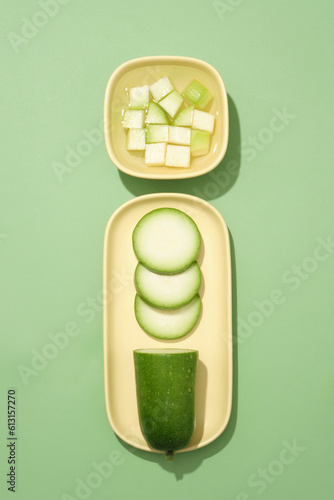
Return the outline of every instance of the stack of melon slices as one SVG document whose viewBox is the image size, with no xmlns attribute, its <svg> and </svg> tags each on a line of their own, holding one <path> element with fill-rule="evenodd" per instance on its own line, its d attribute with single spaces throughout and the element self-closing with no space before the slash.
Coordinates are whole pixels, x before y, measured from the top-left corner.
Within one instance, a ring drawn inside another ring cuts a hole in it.
<svg viewBox="0 0 334 500">
<path fill-rule="evenodd" d="M 209 104 L 213 98 L 212 94 L 197 80 L 193 80 L 181 95 L 175 88 L 168 76 L 164 76 L 153 84 L 129 88 L 129 108 L 123 111 L 123 126 L 127 133 L 127 150 L 132 151 L 145 151 L 145 165 L 150 166 L 162 166 L 188 168 L 191 162 L 191 158 L 207 154 L 210 148 L 210 137 L 214 129 L 215 115 L 202 110 Z M 188 106 L 182 108 L 186 102 Z"/>
<path fill-rule="evenodd" d="M 135 271 L 135 282 L 137 293 L 135 299 L 135 315 L 139 324 L 145 332 L 157 338 L 168 339 L 180 338 L 190 332 L 197 322 L 201 311 L 201 299 L 198 293 L 201 282 L 201 271 L 196 260 L 201 246 L 201 237 L 196 224 L 186 213 L 174 208 L 160 208 L 150 212 L 140 219 L 133 232 L 133 245 L 134 251 L 139 261 Z"/>
</svg>

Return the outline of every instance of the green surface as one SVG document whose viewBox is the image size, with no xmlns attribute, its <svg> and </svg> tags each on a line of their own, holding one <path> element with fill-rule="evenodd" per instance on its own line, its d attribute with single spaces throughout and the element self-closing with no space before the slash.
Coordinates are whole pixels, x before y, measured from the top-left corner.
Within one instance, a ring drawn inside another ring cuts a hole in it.
<svg viewBox="0 0 334 500">
<path fill-rule="evenodd" d="M 1 269 L 1 470 L 0 498 L 11 498 L 3 478 L 7 471 L 6 393 L 11 386 L 17 390 L 17 500 L 65 500 L 69 498 L 114 499 L 228 499 L 309 500 L 330 498 L 333 490 L 334 443 L 333 288 L 334 257 L 333 198 L 333 27 L 334 4 L 329 0 L 234 1 L 170 0 L 167 7 L 164 2 L 61 1 L 48 3 L 51 14 L 44 18 L 38 1 L 4 3 L 0 22 L 2 43 L 0 247 Z M 232 417 L 226 430 L 215 442 L 198 451 L 179 455 L 173 464 L 166 464 L 165 457 L 124 446 L 112 432 L 104 407 L 101 293 L 102 283 L 102 248 L 105 225 L 116 208 L 137 195 L 162 191 L 186 192 L 207 199 L 223 214 L 231 233 L 234 292 L 234 391 Z M 225 161 L 208 175 L 191 180 L 157 182 L 127 177 L 111 164 L 100 133 L 105 87 L 112 72 L 124 61 L 140 56 L 159 54 L 195 56 L 212 64 L 222 74 L 229 96 L 231 135 Z M 50 361 L 39 361 L 39 371 L 21 376 L 18 367 L 30 367 L 55 334 L 66 330 L 62 343 L 67 343 Z M 95 144 L 85 149 L 87 134 Z M 86 491 L 80 480 L 95 486 Z M 28 26 L 33 19 L 41 28 Z M 59 164 L 67 166 L 61 175 Z"/>
<path fill-rule="evenodd" d="M 195 386 L 198 357 L 198 351 L 194 350 L 175 349 L 171 352 L 161 348 L 150 350 L 135 350 L 133 354 L 134 358 L 136 387 L 138 410 L 141 429 L 146 440 L 154 449 L 164 451 L 167 459 L 174 460 L 174 453 L 188 445 L 193 434 L 195 418 Z"/>
</svg>

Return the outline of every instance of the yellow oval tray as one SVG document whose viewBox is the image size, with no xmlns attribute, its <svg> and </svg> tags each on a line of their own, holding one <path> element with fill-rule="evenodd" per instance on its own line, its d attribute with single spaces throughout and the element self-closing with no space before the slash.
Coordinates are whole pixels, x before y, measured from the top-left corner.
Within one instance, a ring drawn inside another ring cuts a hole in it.
<svg viewBox="0 0 334 500">
<path fill-rule="evenodd" d="M 104 303 L 104 368 L 106 409 L 109 421 L 115 433 L 125 442 L 141 450 L 156 451 L 148 446 L 141 432 L 138 418 L 133 357 L 133 350 L 139 348 L 171 347 L 197 349 L 199 353 L 199 359 L 196 386 L 195 429 L 190 443 L 183 451 L 190 451 L 207 445 L 219 436 L 225 428 L 230 417 L 232 397 L 232 341 L 231 274 L 229 238 L 227 227 L 220 213 L 206 201 L 191 195 L 171 193 L 145 195 L 134 199 L 121 206 L 111 217 L 105 230 L 103 273 Z M 139 219 L 149 211 L 162 207 L 171 207 L 180 209 L 189 215 L 197 224 L 202 236 L 202 245 L 198 260 L 202 273 L 202 282 L 200 290 L 203 305 L 201 317 L 193 330 L 183 338 L 174 340 L 160 340 L 147 335 L 139 326 L 135 318 L 134 309 L 135 288 L 133 278 L 137 261 L 132 248 L 132 232 Z"/>
</svg>

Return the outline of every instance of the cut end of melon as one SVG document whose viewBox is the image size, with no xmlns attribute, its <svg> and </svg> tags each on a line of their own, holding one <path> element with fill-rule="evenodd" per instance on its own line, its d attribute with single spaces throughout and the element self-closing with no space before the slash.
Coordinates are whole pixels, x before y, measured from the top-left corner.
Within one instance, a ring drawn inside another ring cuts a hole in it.
<svg viewBox="0 0 334 500">
<path fill-rule="evenodd" d="M 192 353 L 196 353 L 199 351 L 192 349 L 188 349 L 168 348 L 150 348 L 146 349 L 143 348 L 134 350 L 134 353 L 151 354 L 165 355 L 166 354 L 179 354 Z"/>
</svg>

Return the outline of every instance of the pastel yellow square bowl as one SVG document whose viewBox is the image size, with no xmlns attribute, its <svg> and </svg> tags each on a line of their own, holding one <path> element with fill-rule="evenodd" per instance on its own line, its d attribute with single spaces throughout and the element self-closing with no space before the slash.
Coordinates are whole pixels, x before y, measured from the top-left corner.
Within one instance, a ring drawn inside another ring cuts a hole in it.
<svg viewBox="0 0 334 500">
<path fill-rule="evenodd" d="M 131 60 L 118 67 L 110 77 L 106 90 L 104 108 L 104 128 L 106 148 L 112 161 L 119 169 L 127 174 L 137 177 L 151 179 L 181 179 L 194 177 L 202 175 L 212 170 L 220 163 L 224 156 L 227 148 L 229 123 L 228 118 L 228 104 L 225 86 L 220 74 L 210 64 L 194 58 L 175 56 L 151 56 Z M 144 151 L 126 151 L 126 134 L 122 124 L 122 113 L 129 105 L 128 89 L 135 86 L 150 85 L 166 75 L 169 77 L 178 91 L 182 93 L 192 80 L 196 79 L 206 87 L 213 95 L 213 99 L 204 110 L 214 114 L 216 118 L 214 130 L 211 137 L 210 150 L 208 154 L 191 158 L 191 166 L 187 168 L 181 168 L 161 166 L 146 166 L 144 160 Z"/>
</svg>

